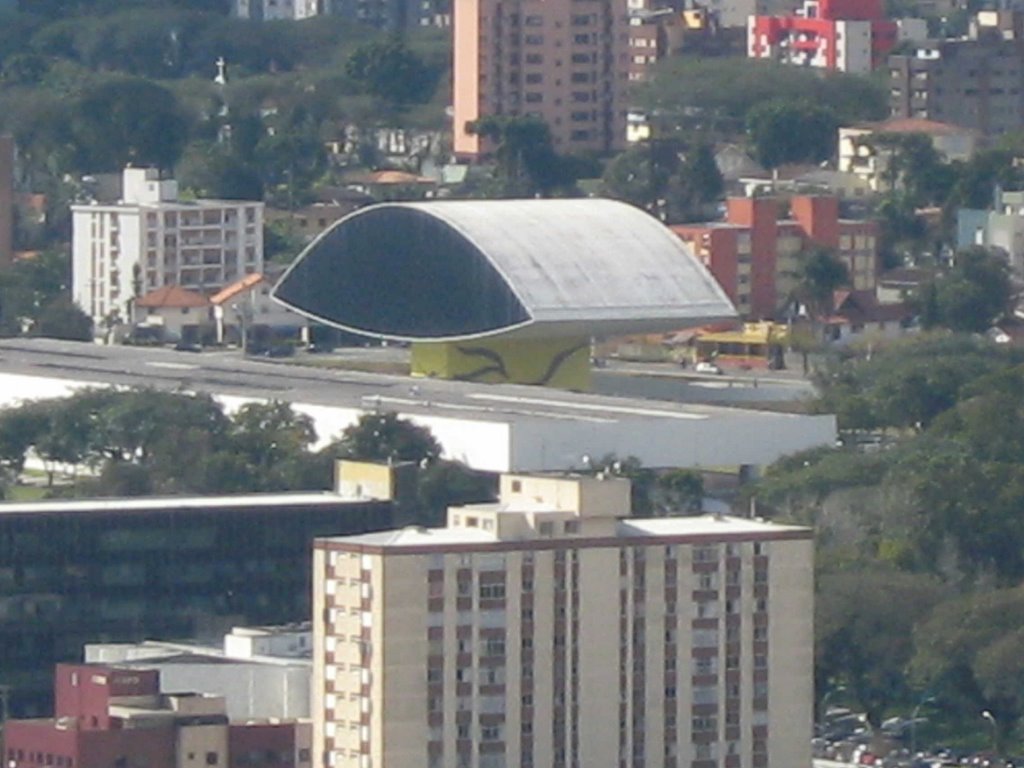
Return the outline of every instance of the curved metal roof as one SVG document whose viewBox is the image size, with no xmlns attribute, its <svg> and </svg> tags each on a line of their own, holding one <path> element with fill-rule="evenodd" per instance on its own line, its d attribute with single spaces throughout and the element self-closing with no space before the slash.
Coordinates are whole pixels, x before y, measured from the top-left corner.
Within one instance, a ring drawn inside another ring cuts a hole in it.
<svg viewBox="0 0 1024 768">
<path fill-rule="evenodd" d="M 625 203 L 601 199 L 452 201 L 383 204 L 363 209 L 340 220 L 303 251 L 271 293 L 278 302 L 328 324 L 360 333 L 406 340 L 447 340 L 513 333 L 518 336 L 595 335 L 664 330 L 735 317 L 735 311 L 722 289 L 679 238 L 653 217 Z"/>
</svg>

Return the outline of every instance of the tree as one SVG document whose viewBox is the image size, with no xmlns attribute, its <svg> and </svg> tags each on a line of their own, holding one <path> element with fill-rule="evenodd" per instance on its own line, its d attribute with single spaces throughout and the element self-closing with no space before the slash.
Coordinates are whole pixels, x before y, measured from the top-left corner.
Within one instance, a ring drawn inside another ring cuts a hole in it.
<svg viewBox="0 0 1024 768">
<path fill-rule="evenodd" d="M 804 343 L 797 345 L 803 357 L 803 368 L 806 373 L 809 367 L 808 356 L 814 345 L 823 342 L 823 329 L 820 322 L 834 307 L 834 295 L 836 290 L 849 283 L 849 274 L 846 265 L 836 257 L 830 249 L 814 246 L 801 255 L 798 269 L 795 275 L 796 281 L 790 300 L 803 305 L 810 321 L 812 345 Z"/>
<path fill-rule="evenodd" d="M 957 716 L 974 720 L 983 709 L 992 712 L 999 727 L 997 742 L 1002 743 L 1015 728 L 1024 710 L 1024 634 L 1019 625 L 1019 617 L 1024 609 L 1024 587 L 979 592 L 942 602 L 914 632 L 915 652 L 911 669 L 916 678 L 932 690 L 947 692 L 942 698 Z"/>
<path fill-rule="evenodd" d="M 686 469 L 675 469 L 660 475 L 656 481 L 657 491 L 660 497 L 660 506 L 669 514 L 699 514 L 702 510 L 702 504 L 704 497 L 704 480 L 698 472 Z"/>
<path fill-rule="evenodd" d="M 497 496 L 497 485 L 495 476 L 488 473 L 478 472 L 459 462 L 435 460 L 429 462 L 426 468 L 420 470 L 417 482 L 417 496 L 416 523 L 423 525 L 437 525 L 444 524 L 446 511 L 449 507 L 491 501 Z"/>
<path fill-rule="evenodd" d="M 770 101 L 753 106 L 747 114 L 747 127 L 759 162 L 767 168 L 774 168 L 787 163 L 810 162 L 816 163 L 827 159 L 833 155 L 836 141 L 837 121 L 833 113 L 826 108 L 807 102 Z"/>
<path fill-rule="evenodd" d="M 162 169 L 174 169 L 187 141 L 188 121 L 173 92 L 155 83 L 141 78 L 112 77 L 86 89 L 76 103 L 70 119 L 75 167 L 84 172 L 117 172 L 127 165 L 152 165 Z"/>
<path fill-rule="evenodd" d="M 368 93 L 378 98 L 400 104 L 428 102 L 434 91 L 437 75 L 427 63 L 408 48 L 402 38 L 392 37 L 384 41 L 374 41 L 358 46 L 348 58 L 345 65 L 345 72 Z"/>
<path fill-rule="evenodd" d="M 356 423 L 346 428 L 339 439 L 324 449 L 328 454 L 336 457 L 368 461 L 409 461 L 416 462 L 431 461 L 440 457 L 442 448 L 428 429 L 390 412 L 361 415 Z"/>
<path fill-rule="evenodd" d="M 1008 266 L 1004 258 L 981 247 L 972 247 L 956 253 L 953 268 L 935 280 L 934 289 L 938 319 L 941 325 L 955 331 L 980 333 L 986 331 L 993 323 L 1008 312 L 1011 295 L 1011 289 Z"/>
<path fill-rule="evenodd" d="M 678 223 L 698 217 L 703 213 L 702 206 L 720 198 L 724 190 L 724 182 L 716 164 L 710 147 L 703 143 L 698 144 L 681 159 L 681 144 L 677 141 L 662 141 L 652 140 L 643 145 L 632 148 L 618 155 L 608 164 L 602 177 L 603 189 L 611 197 L 625 201 L 650 212 L 667 223 Z"/>
<path fill-rule="evenodd" d="M 872 726 L 879 727 L 891 705 L 906 698 L 909 686 L 904 672 L 914 654 L 913 629 L 926 618 L 942 596 L 942 586 L 931 576 L 902 573 L 874 565 L 854 570 L 826 571 L 818 575 L 815 605 L 815 668 L 820 693 L 830 684 L 842 683 L 862 708 Z"/>
<path fill-rule="evenodd" d="M 11 472 L 15 477 L 20 474 L 24 467 L 27 452 L 40 438 L 43 431 L 47 426 L 47 420 L 38 408 L 20 407 L 0 410 L 0 466 Z"/>
<path fill-rule="evenodd" d="M 655 68 L 652 78 L 637 87 L 635 97 L 636 106 L 652 116 L 663 135 L 687 140 L 700 139 L 707 141 L 741 141 L 746 133 L 746 116 L 753 107 L 768 102 L 806 102 L 831 110 L 839 124 L 881 119 L 888 114 L 887 93 L 880 83 L 870 78 L 842 73 L 824 73 L 759 59 L 668 57 Z"/>
<path fill-rule="evenodd" d="M 66 296 L 59 296 L 42 307 L 32 330 L 35 335 L 51 338 L 78 341 L 93 341 L 93 324 L 92 319 Z"/>
<path fill-rule="evenodd" d="M 312 419 L 308 415 L 296 413 L 290 404 L 277 401 L 266 403 L 249 403 L 242 406 L 232 417 L 231 448 L 251 471 L 247 490 L 279 491 L 302 489 L 303 474 L 300 469 L 309 456 L 309 451 L 317 438 Z M 325 487 L 329 482 L 329 476 L 320 481 Z"/>
<path fill-rule="evenodd" d="M 182 188 L 192 190 L 197 197 L 230 200 L 259 200 L 263 198 L 263 183 L 257 166 L 253 162 L 245 160 L 235 152 L 218 143 L 194 143 L 187 148 L 177 168 L 175 176 Z"/>
<path fill-rule="evenodd" d="M 524 116 L 489 115 L 467 125 L 467 129 L 493 142 L 496 165 L 494 176 L 497 188 L 494 194 L 501 197 L 532 197 L 539 194 L 544 195 L 571 188 L 575 184 L 577 165 L 554 152 L 549 126 L 539 118 Z"/>
</svg>

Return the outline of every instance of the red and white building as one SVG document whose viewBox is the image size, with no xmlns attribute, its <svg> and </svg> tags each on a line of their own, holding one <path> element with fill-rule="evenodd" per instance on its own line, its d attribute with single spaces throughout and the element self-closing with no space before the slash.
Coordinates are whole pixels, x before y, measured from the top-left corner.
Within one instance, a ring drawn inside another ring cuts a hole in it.
<svg viewBox="0 0 1024 768">
<path fill-rule="evenodd" d="M 676 235 L 693 246 L 695 255 L 713 275 L 734 303 L 741 316 L 752 319 L 774 317 L 793 289 L 800 262 L 807 250 L 815 246 L 830 248 L 848 269 L 851 289 L 870 292 L 875 291 L 878 260 L 878 226 L 876 221 L 840 219 L 838 197 L 798 195 L 788 201 L 788 217 L 779 216 L 786 209 L 781 200 L 769 197 L 729 198 L 725 221 L 678 225 L 670 228 Z"/>
<path fill-rule="evenodd" d="M 55 676 L 55 714 L 54 718 L 6 721 L 4 739 L 6 768 L 183 768 L 246 768 L 255 764 L 254 755 L 262 768 L 307 768 L 312 765 L 311 728 L 309 721 L 291 720 L 228 722 L 224 697 L 187 693 L 161 693 L 159 671 L 92 664 L 59 664 Z"/>
<path fill-rule="evenodd" d="M 748 24 L 748 57 L 771 59 L 790 64 L 855 73 L 867 73 L 883 62 L 900 39 L 924 37 L 928 33 L 924 21 L 915 19 L 896 21 L 885 18 L 882 0 L 805 0 L 803 6 L 790 16 L 750 16 Z"/>
</svg>

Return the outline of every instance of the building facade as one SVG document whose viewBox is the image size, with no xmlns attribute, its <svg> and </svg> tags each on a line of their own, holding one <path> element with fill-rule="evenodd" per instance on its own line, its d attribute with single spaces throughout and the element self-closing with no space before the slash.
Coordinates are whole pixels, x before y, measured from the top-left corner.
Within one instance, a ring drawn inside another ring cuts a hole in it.
<svg viewBox="0 0 1024 768">
<path fill-rule="evenodd" d="M 809 765 L 812 712 L 812 543 L 810 530 L 726 517 L 629 519 L 629 482 L 618 478 L 504 476 L 499 503 L 450 509 L 446 529 L 410 528 L 377 535 L 317 540 L 314 553 L 314 750 L 318 766 L 393 768 L 408 766 L 490 768 L 501 766 L 748 767 Z"/>
<path fill-rule="evenodd" d="M 391 525 L 390 503 L 347 500 L 329 492 L 227 496 L 66 501 L 0 504 L 0 684 L 11 687 L 13 713 L 21 717 L 48 710 L 51 673 L 54 663 L 80 658 L 82 646 L 92 642 L 136 642 L 149 637 L 197 637 L 209 632 L 219 636 L 226 627 L 243 621 L 257 624 L 308 619 L 310 607 L 309 546 L 315 536 L 378 530 Z"/>
<path fill-rule="evenodd" d="M 886 18 L 881 0 L 805 0 L 802 8 L 792 14 L 781 16 L 751 16 L 748 23 L 748 57 L 771 59 L 790 64 L 856 73 L 867 73 L 883 62 L 901 37 L 901 24 Z M 924 37 L 927 30 L 922 20 L 916 23 L 904 22 L 906 36 Z"/>
<path fill-rule="evenodd" d="M 291 20 L 303 19 L 319 15 L 321 11 L 323 0 L 234 0 L 233 9 L 234 15 L 240 18 L 262 21 Z"/>
<path fill-rule="evenodd" d="M 914 118 L 949 123 L 976 131 L 986 138 L 1019 130 L 1024 120 L 1024 56 L 1020 37 L 1005 36 L 997 27 L 975 27 L 978 36 L 973 39 L 940 40 L 922 43 L 910 52 L 890 56 L 888 60 L 891 116 L 895 118 Z M 999 19 L 994 13 L 993 23 Z"/>
<path fill-rule="evenodd" d="M 629 23 L 626 5 L 608 0 L 461 0 L 454 8 L 454 152 L 470 159 L 489 154 L 488 143 L 466 129 L 469 124 L 486 116 L 534 116 L 544 120 L 551 130 L 555 149 L 561 153 L 588 151 L 606 152 L 624 147 L 626 135 L 625 89 L 629 78 Z"/>
<path fill-rule="evenodd" d="M 338 16 L 381 29 L 399 30 L 412 27 L 426 26 L 449 27 L 451 23 L 450 0 L 234 0 L 233 13 L 236 17 L 260 21 L 300 20 L 327 15 Z"/>
<path fill-rule="evenodd" d="M 128 168 L 124 170 L 122 198 L 116 202 L 73 205 L 72 288 L 74 300 L 99 326 L 128 322 L 133 299 L 158 288 L 173 285 L 210 295 L 245 275 L 263 271 L 263 203 L 203 200 L 191 201 L 179 200 L 176 181 L 161 179 L 157 170 Z"/>
<path fill-rule="evenodd" d="M 85 645 L 85 662 L 107 664 L 125 668 L 158 670 L 164 687 L 174 691 L 188 690 L 223 697 L 228 717 L 232 720 L 310 718 L 312 663 L 312 632 L 310 623 L 268 627 L 234 627 L 220 645 L 209 645 L 193 641 L 179 642 L 148 640 L 138 643 L 98 643 Z"/>
<path fill-rule="evenodd" d="M 7 720 L 4 731 L 5 765 L 9 768 L 103 768 L 137 766 L 152 768 L 194 768 L 214 766 L 240 768 L 257 764 L 269 768 L 305 768 L 311 764 L 310 726 L 308 721 L 230 723 L 221 697 L 188 693 L 162 693 L 158 671 L 85 664 L 57 665 L 54 683 L 56 705 L 53 718 L 29 720 Z"/>
<path fill-rule="evenodd" d="M 777 317 L 782 304 L 792 292 L 803 254 L 813 246 L 829 248 L 847 267 L 852 289 L 874 291 L 878 262 L 878 227 L 875 221 L 841 219 L 838 197 L 797 195 L 789 200 L 789 218 L 780 218 L 781 201 L 772 197 L 728 198 L 725 221 L 673 226 L 672 231 L 692 245 L 697 258 L 706 266 L 735 304 L 741 316 L 752 319 Z"/>
<path fill-rule="evenodd" d="M 1017 276 L 1024 275 L 1024 192 L 1016 191 L 1005 191 L 997 189 L 992 208 L 988 210 L 970 209 L 958 209 L 957 214 L 957 249 L 963 249 L 975 246 L 998 249 L 1005 252 L 1010 269 Z"/>
<path fill-rule="evenodd" d="M 918 134 L 926 137 L 934 148 L 945 161 L 967 161 L 973 156 L 978 144 L 978 134 L 973 130 L 920 118 L 895 118 L 882 122 L 865 123 L 840 128 L 838 134 L 838 171 L 854 174 L 863 180 L 872 192 L 884 192 L 889 190 L 893 182 L 891 167 L 893 151 L 875 143 L 874 139 L 879 136 L 906 135 Z"/>
</svg>

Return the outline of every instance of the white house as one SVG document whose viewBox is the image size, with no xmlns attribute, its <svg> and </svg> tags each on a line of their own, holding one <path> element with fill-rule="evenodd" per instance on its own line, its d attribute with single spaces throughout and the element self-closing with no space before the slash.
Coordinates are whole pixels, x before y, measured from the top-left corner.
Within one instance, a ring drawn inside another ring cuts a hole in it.
<svg viewBox="0 0 1024 768">
<path fill-rule="evenodd" d="M 133 300 L 164 286 L 174 285 L 208 295 L 248 274 L 263 272 L 263 202 L 179 199 L 176 181 L 161 179 L 157 170 L 128 168 L 124 172 L 121 199 L 110 203 L 97 201 L 72 206 L 73 236 L 72 299 L 103 329 L 129 322 Z"/>
</svg>

